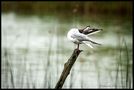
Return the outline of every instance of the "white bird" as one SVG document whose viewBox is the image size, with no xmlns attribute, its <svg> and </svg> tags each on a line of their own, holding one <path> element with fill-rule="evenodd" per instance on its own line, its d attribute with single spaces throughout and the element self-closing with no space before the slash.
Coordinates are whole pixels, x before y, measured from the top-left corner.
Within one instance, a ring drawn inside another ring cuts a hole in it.
<svg viewBox="0 0 134 90">
<path fill-rule="evenodd" d="M 89 26 L 85 27 L 87 28 L 82 29 L 74 28 L 70 29 L 67 35 L 67 38 L 74 43 L 77 44 L 77 49 L 79 49 L 79 44 L 85 44 L 90 47 L 93 48 L 91 44 L 87 42 L 91 42 L 91 43 L 100 45 L 100 44 L 95 42 L 91 40 L 88 36 L 89 35 L 93 34 L 102 30 L 102 29 L 89 28 L 91 27 Z"/>
</svg>

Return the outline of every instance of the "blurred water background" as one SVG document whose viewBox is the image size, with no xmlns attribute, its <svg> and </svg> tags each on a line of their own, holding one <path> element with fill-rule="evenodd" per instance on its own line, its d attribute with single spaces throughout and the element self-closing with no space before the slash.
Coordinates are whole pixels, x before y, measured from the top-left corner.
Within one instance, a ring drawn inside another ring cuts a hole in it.
<svg viewBox="0 0 134 90">
<path fill-rule="evenodd" d="M 1 34 L 2 42 L 1 51 L 2 49 L 1 58 L 1 88 L 54 88 L 60 76 L 63 69 L 65 63 L 71 55 L 73 51 L 76 46 L 72 42 L 68 41 L 66 37 L 68 30 L 74 27 L 83 28 L 89 25 L 96 28 L 101 28 L 104 30 L 90 37 L 97 42 L 103 44 L 100 46 L 94 46 L 94 50 L 84 45 L 79 46 L 83 51 L 78 58 L 75 63 L 72 69 L 70 74 L 67 78 L 62 88 L 129 88 L 133 89 L 133 72 L 132 68 L 133 64 L 132 57 L 133 56 L 132 49 L 132 2 L 128 1 L 108 2 L 104 1 L 98 2 L 93 1 L 83 2 L 68 2 L 63 1 L 61 2 L 46 2 L 21 2 L 13 1 L 15 2 L 6 1 L 1 3 L 2 7 L 1 20 Z"/>
</svg>

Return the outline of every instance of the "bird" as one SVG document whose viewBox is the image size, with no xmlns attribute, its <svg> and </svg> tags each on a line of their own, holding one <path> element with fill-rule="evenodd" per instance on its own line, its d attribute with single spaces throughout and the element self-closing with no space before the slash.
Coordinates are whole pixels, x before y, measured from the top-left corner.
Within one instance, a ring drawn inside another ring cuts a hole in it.
<svg viewBox="0 0 134 90">
<path fill-rule="evenodd" d="M 86 27 L 82 29 L 76 28 L 72 28 L 68 31 L 67 36 L 67 38 L 75 44 L 77 44 L 77 48 L 75 48 L 79 50 L 79 46 L 80 44 L 84 44 L 90 47 L 91 48 L 92 48 L 94 47 L 90 44 L 91 43 L 99 45 L 102 45 L 94 41 L 93 42 L 89 36 L 98 32 L 102 31 L 102 29 L 92 28 L 90 26 L 86 26 Z M 91 42 L 89 43 L 87 42 Z"/>
</svg>

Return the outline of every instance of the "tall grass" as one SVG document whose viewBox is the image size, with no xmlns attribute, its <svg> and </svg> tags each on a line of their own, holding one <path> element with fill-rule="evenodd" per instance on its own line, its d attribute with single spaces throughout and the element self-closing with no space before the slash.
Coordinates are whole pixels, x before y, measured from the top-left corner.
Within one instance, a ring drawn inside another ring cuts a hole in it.
<svg viewBox="0 0 134 90">
<path fill-rule="evenodd" d="M 101 88 L 101 84 L 100 80 L 101 76 L 100 70 L 99 61 L 96 60 L 95 63 L 95 65 L 97 73 L 97 78 L 98 88 Z"/>
<path fill-rule="evenodd" d="M 13 68 L 10 63 L 9 60 L 9 58 L 7 60 L 7 65 L 9 70 L 9 74 L 11 79 L 10 78 L 11 82 L 12 88 L 15 88 L 15 85 L 13 72 Z M 6 56 L 8 57 L 10 56 Z"/>
<path fill-rule="evenodd" d="M 74 74 L 74 68 L 72 68 L 71 72 L 70 75 L 71 73 L 70 78 L 70 84 L 69 88 L 72 88 L 73 87 L 73 83 L 76 81 L 73 80 Z"/>
<path fill-rule="evenodd" d="M 131 86 L 131 79 L 132 79 L 130 75 L 131 71 L 130 73 L 130 64 L 129 53 L 127 44 L 125 39 L 119 35 L 117 36 L 119 36 L 118 39 L 119 44 L 118 42 L 119 52 L 119 56 L 116 56 L 117 63 L 116 67 L 117 65 L 116 69 L 115 84 L 115 88 L 119 88 L 117 87 L 124 88 L 129 88 L 130 90 Z M 124 73 L 125 71 L 125 75 Z M 125 55 L 122 55 L 123 54 Z M 118 57 L 120 58 L 117 58 Z"/>
<path fill-rule="evenodd" d="M 7 85 L 4 85 L 8 88 L 15 88 L 15 84 L 14 77 L 13 68 L 10 62 L 11 57 L 10 56 L 11 52 L 10 54 L 10 50 L 4 49 L 4 56 L 5 60 L 4 58 L 5 61 L 1 61 L 4 62 L 5 66 L 4 65 L 5 69 L 6 77 L 5 84 Z M 10 84 L 11 84 L 11 85 L 10 86 Z"/>
<path fill-rule="evenodd" d="M 130 73 L 130 61 L 129 56 L 128 47 L 126 43 L 126 41 L 127 40 L 123 39 L 125 50 L 125 52 L 126 56 L 125 54 L 126 58 L 126 62 L 127 60 L 126 65 L 126 88 L 129 88 L 130 90 L 131 86 L 131 80 L 130 76 L 131 78 Z"/>
<path fill-rule="evenodd" d="M 80 68 L 81 74 L 81 88 L 83 88 L 84 87 L 83 82 L 83 76 L 84 78 L 83 71 L 84 73 L 83 68 L 83 63 L 81 58 L 80 66 L 81 70 Z"/>
<path fill-rule="evenodd" d="M 118 82 L 119 76 L 120 73 L 118 73 L 123 71 L 119 69 L 123 68 L 120 66 L 122 62 L 121 59 L 121 51 L 122 53 L 121 46 L 122 48 L 121 43 L 121 37 L 119 33 L 117 38 L 119 39 L 117 39 L 118 41 L 117 49 L 115 53 L 118 52 L 118 46 L 119 48 L 119 55 L 120 56 L 116 56 L 116 61 L 117 59 L 116 64 L 116 70 L 115 83 L 115 88 L 118 88 L 118 84 L 121 82 Z M 116 54 L 118 55 L 118 53 Z"/>
<path fill-rule="evenodd" d="M 56 74 L 58 78 L 59 68 L 59 47 L 60 49 L 59 44 L 59 38 L 60 40 L 59 35 L 59 31 L 57 30 L 57 26 L 55 25 L 56 34 L 57 40 L 56 53 L 56 63 L 57 73 Z"/>
<path fill-rule="evenodd" d="M 52 48 L 53 36 L 50 36 L 49 41 L 49 48 L 48 49 L 46 63 L 47 61 L 45 69 L 45 81 L 44 79 L 45 86 L 43 87 L 47 88 L 45 87 L 49 88 L 51 87 L 50 83 L 51 85 L 51 81 L 50 72 L 51 74 L 50 69 L 50 63 L 51 51 L 52 51 L 51 48 Z"/>
</svg>

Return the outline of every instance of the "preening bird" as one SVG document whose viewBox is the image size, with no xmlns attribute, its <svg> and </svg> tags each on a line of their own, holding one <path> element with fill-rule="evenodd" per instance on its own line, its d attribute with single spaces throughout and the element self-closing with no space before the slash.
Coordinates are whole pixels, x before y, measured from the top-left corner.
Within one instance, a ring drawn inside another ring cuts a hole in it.
<svg viewBox="0 0 134 90">
<path fill-rule="evenodd" d="M 82 29 L 74 28 L 70 29 L 67 35 L 67 38 L 74 43 L 77 44 L 77 49 L 79 49 L 79 44 L 85 44 L 90 47 L 93 48 L 91 44 L 88 42 L 94 43 L 92 44 L 102 45 L 94 41 L 93 42 L 89 36 L 92 34 L 94 34 L 102 30 L 103 29 L 90 28 L 92 27 L 88 26 Z"/>
</svg>

